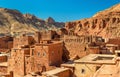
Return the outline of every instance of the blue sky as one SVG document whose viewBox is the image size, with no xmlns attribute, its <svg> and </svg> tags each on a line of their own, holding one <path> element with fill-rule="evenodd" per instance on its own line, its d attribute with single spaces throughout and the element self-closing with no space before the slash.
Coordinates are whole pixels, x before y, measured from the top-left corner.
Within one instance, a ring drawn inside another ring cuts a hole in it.
<svg viewBox="0 0 120 77">
<path fill-rule="evenodd" d="M 49 17 L 53 17 L 56 21 L 63 22 L 69 21 L 78 20 L 85 18 L 88 18 L 92 16 L 97 12 L 103 10 L 112 6 L 116 4 L 120 3 L 120 0 L 0 0 L 0 7 L 8 8 L 12 9 L 16 9 L 23 13 L 28 13 L 33 14 L 38 17 L 42 19 L 45 19 Z"/>
</svg>

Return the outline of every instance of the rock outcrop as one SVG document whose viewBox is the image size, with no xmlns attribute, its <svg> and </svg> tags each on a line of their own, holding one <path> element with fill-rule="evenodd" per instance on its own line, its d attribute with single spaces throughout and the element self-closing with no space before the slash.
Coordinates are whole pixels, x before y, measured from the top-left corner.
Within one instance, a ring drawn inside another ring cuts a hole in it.
<svg viewBox="0 0 120 77">
<path fill-rule="evenodd" d="M 120 37 L 120 4 L 118 4 L 106 10 L 99 12 L 92 17 L 87 19 L 77 20 L 79 21 L 68 22 L 65 24 L 65 28 L 69 31 L 69 30 L 73 30 L 75 34 L 80 35 L 92 35 L 103 36 L 105 38 Z"/>
<path fill-rule="evenodd" d="M 46 19 L 46 22 L 51 23 L 55 23 L 55 21 L 52 17 L 48 17 L 50 18 Z"/>
</svg>

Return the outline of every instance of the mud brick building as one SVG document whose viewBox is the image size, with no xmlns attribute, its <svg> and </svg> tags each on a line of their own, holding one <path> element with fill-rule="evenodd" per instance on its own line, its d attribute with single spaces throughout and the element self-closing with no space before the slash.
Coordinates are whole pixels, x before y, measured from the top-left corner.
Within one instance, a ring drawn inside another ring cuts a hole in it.
<svg viewBox="0 0 120 77">
<path fill-rule="evenodd" d="M 85 56 L 91 53 L 99 53 L 99 45 L 105 42 L 104 41 L 102 38 L 103 37 L 98 36 L 94 36 L 88 35 L 90 36 L 85 35 L 87 36 L 82 35 L 80 36 L 74 34 L 76 33 L 70 32 L 69 31 L 68 35 L 64 35 L 63 39 L 65 48 L 64 49 L 65 54 L 66 53 L 70 53 L 65 55 L 69 55 L 70 59 L 72 59 L 76 57 L 77 56 L 80 58 Z M 92 43 L 95 43 L 97 45 L 95 46 L 90 46 L 88 45 Z"/>
<path fill-rule="evenodd" d="M 40 41 L 40 43 L 39 44 L 35 44 L 33 48 L 32 47 L 30 53 L 31 55 L 34 59 L 34 72 L 37 71 L 35 72 L 40 71 L 44 71 L 49 69 L 49 66 L 59 66 L 62 62 L 62 56 L 63 52 L 62 54 L 63 46 L 62 42 L 55 42 L 48 40 L 43 40 L 45 41 Z"/>
<path fill-rule="evenodd" d="M 120 71 L 119 73 L 120 69 L 120 50 L 116 50 L 115 53 L 116 53 L 116 57 L 115 60 L 116 58 L 116 63 L 112 65 L 105 65 L 107 64 L 102 65 L 100 69 L 99 69 L 94 73 L 93 77 L 119 77 L 120 75 Z"/>
<path fill-rule="evenodd" d="M 15 48 L 17 49 L 12 49 L 10 59 L 9 57 L 8 63 L 9 69 L 8 67 L 9 72 L 12 71 L 14 72 L 14 76 L 18 75 L 23 76 L 24 76 L 26 72 L 25 69 L 26 69 L 25 64 L 25 56 L 30 55 L 30 49 L 28 48 Z M 19 70 L 19 71 L 18 72 L 18 70 Z"/>
<path fill-rule="evenodd" d="M 22 46 L 29 45 L 33 45 L 35 42 L 34 38 L 31 36 L 29 36 L 24 34 L 21 36 L 15 37 L 14 39 L 13 46 L 14 48 L 18 48 Z"/>
<path fill-rule="evenodd" d="M 40 43 L 40 40 L 54 40 L 60 38 L 60 37 L 56 32 L 56 31 L 49 30 L 47 31 L 37 32 L 34 34 L 34 38 L 36 42 L 36 43 Z"/>
<path fill-rule="evenodd" d="M 41 33 L 39 32 L 35 32 L 34 37 L 36 43 L 40 43 L 41 37 Z"/>
<path fill-rule="evenodd" d="M 1 37 L 0 38 L 0 49 L 11 49 L 13 46 L 13 37 L 7 36 L 3 36 Z"/>
<path fill-rule="evenodd" d="M 111 40 L 110 38 L 106 44 L 106 47 L 109 51 L 110 53 L 115 54 L 115 50 L 119 50 L 120 48 L 120 38 L 111 38 Z"/>
<path fill-rule="evenodd" d="M 62 62 L 62 49 L 63 45 L 62 42 L 55 42 L 48 40 L 43 40 L 45 41 L 40 41 L 40 43 L 37 43 L 34 45 L 29 46 L 31 47 L 27 46 L 21 46 L 21 48 L 13 48 L 11 52 L 11 57 L 9 59 L 9 71 L 13 71 L 15 76 L 19 75 L 22 76 L 23 76 L 29 73 L 34 72 L 40 72 L 40 73 L 44 71 L 49 70 L 50 67 L 53 66 L 59 66 Z M 19 70 L 17 73 L 18 68 Z"/>
<path fill-rule="evenodd" d="M 92 54 L 99 54 L 100 52 L 100 48 L 97 46 L 93 46 L 92 48 L 92 46 L 87 49 L 89 49 L 89 53 Z"/>
<path fill-rule="evenodd" d="M 105 55 L 95 54 L 91 54 L 89 55 L 84 57 L 80 59 L 75 61 L 75 76 L 78 77 L 92 77 L 97 70 L 103 66 L 101 65 L 108 65 L 109 66 L 117 64 L 116 63 L 116 58 L 115 60 L 116 56 L 114 55 Z"/>
<path fill-rule="evenodd" d="M 118 61 L 119 62 L 114 65 L 104 65 L 98 70 L 97 70 L 93 76 L 94 77 L 119 77 L 120 75 L 120 71 L 119 73 L 120 69 L 119 70 L 120 66 L 120 62 Z"/>
</svg>

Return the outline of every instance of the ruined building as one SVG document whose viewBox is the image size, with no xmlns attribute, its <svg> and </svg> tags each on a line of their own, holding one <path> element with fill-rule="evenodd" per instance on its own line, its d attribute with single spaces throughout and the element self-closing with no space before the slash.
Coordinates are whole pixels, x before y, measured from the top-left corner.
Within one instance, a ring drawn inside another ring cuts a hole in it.
<svg viewBox="0 0 120 77">
<path fill-rule="evenodd" d="M 79 57 L 80 58 L 90 53 L 99 53 L 99 47 L 97 47 L 93 46 L 94 47 L 90 46 L 92 47 L 89 47 L 89 44 L 93 43 L 97 45 L 96 46 L 97 46 L 98 43 L 98 45 L 105 42 L 104 41 L 102 38 L 103 37 L 97 36 L 89 36 L 91 35 L 87 36 L 88 35 L 84 36 L 86 35 L 80 36 L 79 36 L 73 33 L 74 32 L 69 32 L 66 36 L 65 34 L 63 38 L 64 44 L 64 52 L 69 54 L 66 55 L 69 55 L 70 59 L 72 59 L 76 57 Z"/>
<path fill-rule="evenodd" d="M 32 36 L 28 36 L 24 35 L 16 38 L 14 38 L 14 47 L 12 49 L 9 60 L 8 61 L 9 66 L 8 70 L 14 72 L 14 76 L 23 76 L 29 73 L 30 73 L 34 72 L 39 74 L 39 75 L 44 71 L 45 71 L 55 68 L 55 66 L 59 66 L 62 62 L 63 46 L 63 42 L 61 41 L 52 41 L 48 39 L 52 39 L 51 38 L 45 39 L 48 37 L 44 35 L 42 35 L 42 39 L 40 41 L 39 38 L 37 38 L 40 37 L 37 33 L 38 37 L 36 37 L 36 38 L 35 40 Z M 16 70 L 20 69 L 19 70 L 19 71 Z"/>
</svg>

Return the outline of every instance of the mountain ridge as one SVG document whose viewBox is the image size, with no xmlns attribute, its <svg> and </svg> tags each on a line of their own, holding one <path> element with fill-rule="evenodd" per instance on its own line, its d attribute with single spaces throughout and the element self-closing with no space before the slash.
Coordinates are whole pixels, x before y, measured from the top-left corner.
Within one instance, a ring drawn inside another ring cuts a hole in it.
<svg viewBox="0 0 120 77">
<path fill-rule="evenodd" d="M 49 17 L 49 21 L 43 20 L 39 18 L 36 17 L 36 16 L 26 13 L 28 14 L 23 14 L 17 10 L 15 10 L 4 8 L 0 8 L 0 33 L 10 33 L 25 32 L 31 32 L 40 31 L 42 29 L 52 29 L 56 28 L 54 29 L 60 28 L 64 26 L 64 23 L 60 22 L 55 22 L 55 20 L 53 18 Z"/>
<path fill-rule="evenodd" d="M 117 4 L 109 8 L 104 10 L 105 11 L 101 11 L 97 13 L 94 15 L 92 16 L 95 17 L 101 15 L 102 15 L 112 12 L 117 11 L 115 12 L 120 11 L 120 3 L 118 4 Z"/>
</svg>

